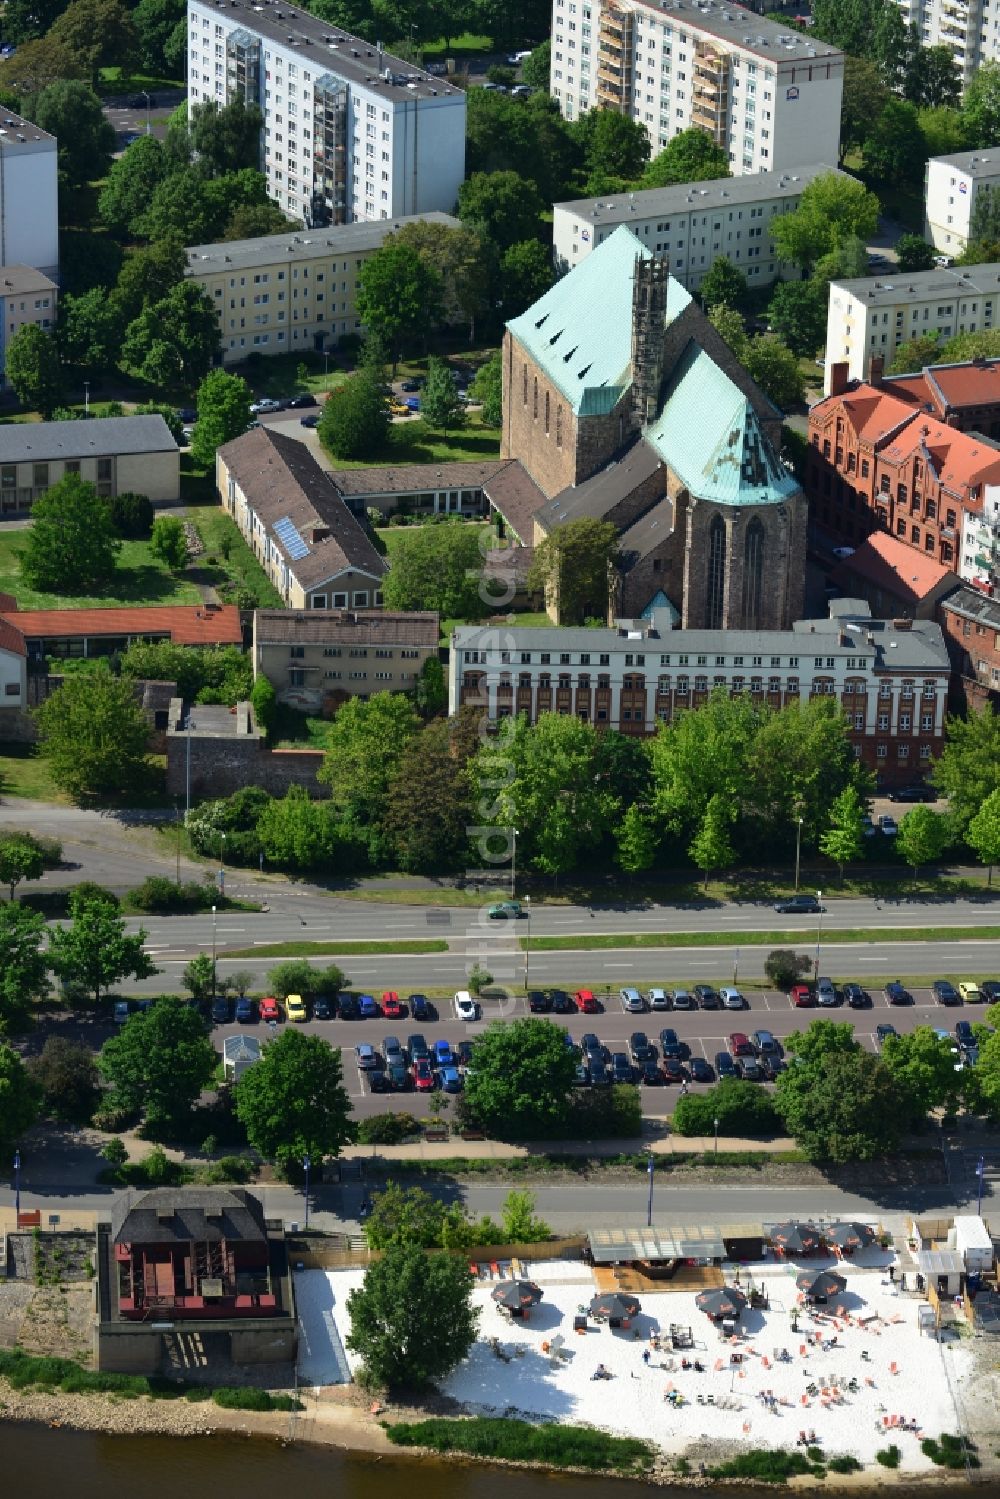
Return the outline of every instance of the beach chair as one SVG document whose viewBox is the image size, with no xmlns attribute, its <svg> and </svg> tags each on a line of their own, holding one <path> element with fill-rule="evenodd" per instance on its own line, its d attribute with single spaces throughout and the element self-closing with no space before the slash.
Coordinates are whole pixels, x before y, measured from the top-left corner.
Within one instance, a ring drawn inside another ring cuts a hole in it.
<svg viewBox="0 0 1000 1499">
<path fill-rule="evenodd" d="M 898 1366 L 896 1362 L 891 1362 L 889 1366 L 889 1371 L 891 1375 L 896 1375 L 900 1372 Z"/>
</svg>

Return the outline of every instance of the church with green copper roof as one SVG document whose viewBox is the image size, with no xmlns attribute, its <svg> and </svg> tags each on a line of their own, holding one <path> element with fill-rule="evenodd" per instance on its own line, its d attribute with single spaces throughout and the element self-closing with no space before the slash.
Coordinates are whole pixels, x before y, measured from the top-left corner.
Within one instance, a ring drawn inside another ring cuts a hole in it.
<svg viewBox="0 0 1000 1499">
<path fill-rule="evenodd" d="M 511 460 L 484 488 L 492 509 L 513 540 L 532 548 L 558 528 L 584 516 L 609 521 L 618 528 L 620 564 L 608 616 L 640 617 L 654 609 L 670 608 L 683 628 L 785 629 L 803 613 L 807 503 L 799 485 L 780 457 L 782 414 L 762 392 L 686 290 L 670 276 L 666 258 L 654 256 L 627 226 L 621 227 L 506 328 L 503 346 L 504 383 L 502 457 Z M 558 597 L 547 600 L 551 617 L 559 619 Z"/>
</svg>

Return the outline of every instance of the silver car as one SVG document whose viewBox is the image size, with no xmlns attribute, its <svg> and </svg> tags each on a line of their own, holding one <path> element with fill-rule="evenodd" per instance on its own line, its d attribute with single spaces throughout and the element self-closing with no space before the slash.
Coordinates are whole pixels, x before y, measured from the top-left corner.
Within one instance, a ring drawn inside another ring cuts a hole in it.
<svg viewBox="0 0 1000 1499">
<path fill-rule="evenodd" d="M 719 992 L 724 1009 L 739 1010 L 748 1008 L 747 1002 L 741 991 L 732 986 L 721 986 Z"/>
<path fill-rule="evenodd" d="M 670 995 L 664 988 L 654 987 L 648 991 L 647 998 L 650 1011 L 668 1011 L 671 1007 Z"/>
<path fill-rule="evenodd" d="M 625 1013 L 643 1013 L 645 1009 L 645 1004 L 639 990 L 633 987 L 625 987 L 620 990 L 620 998 L 622 1009 Z"/>
<path fill-rule="evenodd" d="M 817 981 L 817 1002 L 819 1006 L 834 1007 L 837 1003 L 837 997 L 835 987 L 830 979 L 826 977 L 820 977 Z"/>
</svg>

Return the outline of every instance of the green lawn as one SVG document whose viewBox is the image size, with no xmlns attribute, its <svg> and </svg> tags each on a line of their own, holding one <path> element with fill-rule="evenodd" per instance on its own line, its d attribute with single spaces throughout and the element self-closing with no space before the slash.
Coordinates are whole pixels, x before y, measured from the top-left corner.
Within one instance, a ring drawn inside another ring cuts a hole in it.
<svg viewBox="0 0 1000 1499">
<path fill-rule="evenodd" d="M 47 761 L 39 755 L 35 746 L 11 742 L 0 742 L 0 797 L 65 802 L 69 800 L 55 785 L 51 778 Z"/>
<path fill-rule="evenodd" d="M 115 575 L 107 592 L 98 596 L 84 595 L 65 596 L 33 590 L 22 581 L 17 553 L 24 545 L 26 532 L 19 530 L 0 533 L 0 592 L 12 593 L 21 609 L 116 607 L 127 605 L 178 605 L 199 603 L 200 596 L 194 584 L 183 577 L 174 577 L 166 567 L 152 556 L 148 541 L 127 541 L 123 543 Z"/>
<path fill-rule="evenodd" d="M 279 704 L 273 736 L 274 747 L 281 749 L 297 748 L 302 749 L 325 749 L 327 737 L 330 727 L 330 720 L 306 715 L 284 704 Z"/>
<path fill-rule="evenodd" d="M 265 357 L 255 368 L 243 364 L 231 371 L 244 377 L 257 397 L 285 397 L 306 392 L 315 394 L 334 389 L 348 378 L 335 355 L 330 357 L 328 372 L 323 355 L 307 352 Z M 302 365 L 309 371 L 304 379 L 299 378 Z"/>
<path fill-rule="evenodd" d="M 421 418 L 395 422 L 391 425 L 384 447 L 369 460 L 332 460 L 336 468 L 344 469 L 361 468 L 379 465 L 425 464 L 437 462 L 467 462 L 486 461 L 500 457 L 500 430 L 483 426 L 479 413 L 472 413 L 465 429 L 446 434 L 432 431 Z"/>
<path fill-rule="evenodd" d="M 491 36 L 465 32 L 447 40 L 441 38 L 432 42 L 424 42 L 420 47 L 425 59 L 435 59 L 446 55 L 453 57 L 472 54 L 477 55 L 490 53 L 493 49 L 493 42 Z"/>
<path fill-rule="evenodd" d="M 206 552 L 198 561 L 200 575 L 217 587 L 233 586 L 238 589 L 245 588 L 254 592 L 261 607 L 283 607 L 283 600 L 257 561 L 231 517 L 217 504 L 207 504 L 192 509 L 190 513 L 206 547 Z"/>
<path fill-rule="evenodd" d="M 119 66 L 112 66 L 101 69 L 99 73 L 99 93 L 133 93 L 137 95 L 143 91 L 156 92 L 167 90 L 184 90 L 186 86 L 183 79 L 175 79 L 137 72 L 131 73 Z"/>
</svg>

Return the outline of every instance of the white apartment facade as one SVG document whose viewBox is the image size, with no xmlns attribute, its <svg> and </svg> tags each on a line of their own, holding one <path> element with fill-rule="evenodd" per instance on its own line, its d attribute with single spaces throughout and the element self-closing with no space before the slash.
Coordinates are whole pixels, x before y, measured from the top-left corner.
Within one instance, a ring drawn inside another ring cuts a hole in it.
<svg viewBox="0 0 1000 1499">
<path fill-rule="evenodd" d="M 830 284 L 825 362 L 825 394 L 831 394 L 832 367 L 845 361 L 850 379 L 866 379 L 873 354 L 883 356 L 887 370 L 899 345 L 935 331 L 942 342 L 959 333 L 980 331 L 997 327 L 1000 307 L 1000 264 L 994 263 L 968 268 L 935 269 L 892 276 L 859 278 Z"/>
<path fill-rule="evenodd" d="M 702 128 L 727 151 L 733 176 L 792 168 L 838 157 L 844 57 L 836 48 L 720 0 L 553 0 L 550 91 L 568 120 L 597 107 L 612 108 L 645 125 L 654 157 L 680 130 Z"/>
<path fill-rule="evenodd" d="M 971 237 L 971 221 L 977 197 L 983 189 L 996 190 L 1000 184 L 1000 150 L 980 150 L 933 158 L 928 161 L 925 174 L 925 237 L 943 254 L 954 257 L 963 254 Z"/>
<path fill-rule="evenodd" d="M 236 363 L 255 351 L 263 355 L 330 349 L 346 335 L 362 331 L 356 307 L 357 274 L 367 258 L 412 217 L 342 225 L 187 248 L 187 277 L 201 285 L 212 299 L 217 312 L 223 364 Z M 414 217 L 445 227 L 457 227 L 458 221 L 443 212 Z"/>
<path fill-rule="evenodd" d="M 293 5 L 270 0 L 188 0 L 188 106 L 211 100 L 221 106 L 239 96 L 258 105 L 264 117 L 261 164 L 271 197 L 289 216 L 316 227 L 452 209 L 465 172 L 465 94 L 453 85 L 400 60 Z"/>
<path fill-rule="evenodd" d="M 54 333 L 57 319 L 58 287 L 50 277 L 32 267 L 23 265 L 2 265 L 0 269 L 0 387 L 7 384 L 5 371 L 7 347 L 25 324 L 35 324 L 48 333 Z"/>
<path fill-rule="evenodd" d="M 0 109 L 0 265 L 10 267 L 32 267 L 50 277 L 59 277 L 57 141 L 55 137 L 6 109 Z"/>
<path fill-rule="evenodd" d="M 955 59 L 964 85 L 970 81 L 981 62 L 1000 58 L 1000 8 L 994 3 L 991 14 L 990 0 L 898 0 L 906 25 L 915 24 L 924 47 L 942 45 L 948 47 Z"/>
<path fill-rule="evenodd" d="M 981 591 L 992 593 L 1000 566 L 1000 483 L 983 482 L 979 505 L 974 508 L 963 506 L 961 514 L 962 535 L 958 571 L 961 578 Z"/>
<path fill-rule="evenodd" d="M 764 172 L 751 176 L 704 181 L 616 195 L 603 200 L 592 198 L 553 205 L 553 250 L 558 269 L 572 269 L 621 224 L 627 224 L 652 253 L 668 255 L 671 274 L 689 291 L 696 292 L 715 259 L 725 256 L 742 271 L 751 285 L 767 286 L 780 277 L 798 277 L 797 268 L 779 260 L 769 232 L 774 218 L 798 208 L 804 188 L 819 175 L 845 175 L 827 164 L 815 164 L 785 172 Z"/>
</svg>

